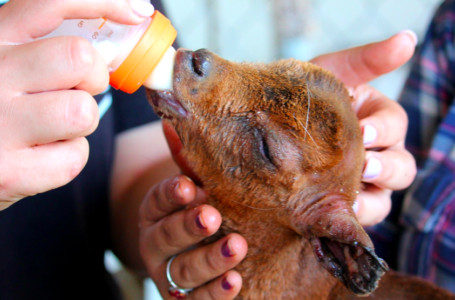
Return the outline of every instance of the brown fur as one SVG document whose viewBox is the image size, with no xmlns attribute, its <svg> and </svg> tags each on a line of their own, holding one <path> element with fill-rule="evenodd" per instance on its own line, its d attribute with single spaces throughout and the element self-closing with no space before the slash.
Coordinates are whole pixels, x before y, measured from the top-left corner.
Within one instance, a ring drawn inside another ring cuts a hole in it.
<svg viewBox="0 0 455 300">
<path fill-rule="evenodd" d="M 174 93 L 149 91 L 149 100 L 158 114 L 171 120 L 183 144 L 183 153 L 208 192 L 210 204 L 219 210 L 223 217 L 222 227 L 217 237 L 235 232 L 245 236 L 249 246 L 247 257 L 237 268 L 245 281 L 238 299 L 350 299 L 355 296 L 333 276 L 338 277 L 351 291 L 365 296 L 374 290 L 386 267 L 385 263 L 375 255 L 371 241 L 358 222 L 351 207 L 360 189 L 364 157 L 362 138 L 357 119 L 351 108 L 351 98 L 342 84 L 330 73 L 312 64 L 293 60 L 285 60 L 269 64 L 239 64 L 226 61 L 205 50 L 195 52 L 179 51 L 175 67 Z M 384 276 L 378 289 L 370 297 L 377 299 L 455 299 L 444 291 L 416 279 L 389 272 Z M 347 260 L 345 265 L 333 267 L 333 252 Z M 424 286 L 420 290 L 413 286 Z"/>
</svg>

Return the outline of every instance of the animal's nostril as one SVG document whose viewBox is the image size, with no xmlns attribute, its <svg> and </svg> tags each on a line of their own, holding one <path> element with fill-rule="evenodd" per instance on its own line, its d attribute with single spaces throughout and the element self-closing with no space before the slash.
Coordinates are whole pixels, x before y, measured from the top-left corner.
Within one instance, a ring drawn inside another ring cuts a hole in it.
<svg viewBox="0 0 455 300">
<path fill-rule="evenodd" d="M 208 75 L 208 72 L 210 68 L 210 61 L 208 58 L 208 54 L 205 52 L 201 51 L 197 51 L 192 54 L 192 68 L 193 66 L 194 73 L 201 77 L 204 77 Z"/>
<path fill-rule="evenodd" d="M 192 62 L 194 72 L 198 75 L 202 77 L 204 74 L 202 68 L 202 66 L 199 58 L 193 55 Z"/>
</svg>

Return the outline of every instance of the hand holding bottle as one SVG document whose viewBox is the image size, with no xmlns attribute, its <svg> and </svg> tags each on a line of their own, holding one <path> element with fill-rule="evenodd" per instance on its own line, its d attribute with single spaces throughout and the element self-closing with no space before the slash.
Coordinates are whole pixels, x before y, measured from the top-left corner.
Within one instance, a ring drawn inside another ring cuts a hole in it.
<svg viewBox="0 0 455 300">
<path fill-rule="evenodd" d="M 89 0 L 50 1 L 46 0 L 12 0 L 0 9 L 0 122 L 1 126 L 0 139 L 0 210 L 25 197 L 57 188 L 71 181 L 82 169 L 86 163 L 89 151 L 87 141 L 84 137 L 94 131 L 98 123 L 98 109 L 93 96 L 101 92 L 107 87 L 109 80 L 109 72 L 105 62 L 97 51 L 84 39 L 77 37 L 58 37 L 40 40 L 35 40 L 52 32 L 66 19 L 82 18 L 86 19 L 104 17 L 113 21 L 124 24 L 139 24 L 153 13 L 153 6 L 140 0 L 125 1 Z"/>
</svg>

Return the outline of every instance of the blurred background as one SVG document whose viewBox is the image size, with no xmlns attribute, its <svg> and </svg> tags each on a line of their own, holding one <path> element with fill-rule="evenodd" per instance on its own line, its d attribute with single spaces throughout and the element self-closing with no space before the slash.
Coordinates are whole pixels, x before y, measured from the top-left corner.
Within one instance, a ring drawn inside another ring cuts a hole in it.
<svg viewBox="0 0 455 300">
<path fill-rule="evenodd" d="M 163 0 L 167 15 L 177 29 L 180 46 L 194 50 L 201 48 L 207 48 L 230 60 L 238 61 L 269 62 L 282 58 L 292 57 L 303 60 L 309 60 L 317 55 L 385 39 L 405 29 L 410 29 L 416 32 L 421 41 L 432 15 L 442 1 L 438 0 L 228 0 Z M 122 283 L 127 300 L 161 300 L 149 279 L 143 287 L 142 282 L 129 276 L 112 255 L 108 254 L 106 258 L 106 264 Z M 408 65 L 376 80 L 370 84 L 393 99 L 397 99 L 408 71 Z"/>
<path fill-rule="evenodd" d="M 178 39 L 181 46 L 191 49 L 207 48 L 227 59 L 238 61 L 255 61 L 268 62 L 281 58 L 293 57 L 303 60 L 308 60 L 318 55 L 387 38 L 404 29 L 413 29 L 422 40 L 430 19 L 441 0 L 292 0 L 164 0 L 168 15 L 178 31 Z M 406 74 L 406 67 L 375 81 L 373 85 L 390 97 L 395 99 L 399 93 Z"/>
</svg>

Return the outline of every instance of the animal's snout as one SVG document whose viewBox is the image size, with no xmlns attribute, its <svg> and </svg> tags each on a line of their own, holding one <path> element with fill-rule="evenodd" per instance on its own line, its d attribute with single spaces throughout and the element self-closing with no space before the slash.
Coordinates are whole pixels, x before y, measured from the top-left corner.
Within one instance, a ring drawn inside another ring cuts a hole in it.
<svg viewBox="0 0 455 300">
<path fill-rule="evenodd" d="M 192 52 L 192 60 L 191 58 L 192 67 L 193 71 L 196 76 L 203 77 L 207 77 L 212 67 L 212 53 L 204 49 L 202 49 L 195 52 Z"/>
<path fill-rule="evenodd" d="M 229 63 L 220 58 L 215 54 L 206 49 L 202 49 L 195 52 L 183 49 L 179 49 L 177 53 L 174 68 L 174 91 L 176 96 L 182 103 L 186 103 L 193 108 L 193 112 L 197 112 L 196 103 L 202 104 L 210 101 L 217 96 L 213 89 L 220 87 L 221 80 L 228 80 L 227 76 L 221 79 L 221 74 L 225 74 L 226 65 L 229 65 Z"/>
<path fill-rule="evenodd" d="M 179 50 L 177 55 L 176 62 L 176 69 L 177 73 L 184 71 L 185 75 L 197 80 L 205 79 L 209 76 L 213 66 L 213 54 L 209 51 L 205 49 L 202 49 L 195 52 L 187 50 Z"/>
</svg>

